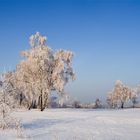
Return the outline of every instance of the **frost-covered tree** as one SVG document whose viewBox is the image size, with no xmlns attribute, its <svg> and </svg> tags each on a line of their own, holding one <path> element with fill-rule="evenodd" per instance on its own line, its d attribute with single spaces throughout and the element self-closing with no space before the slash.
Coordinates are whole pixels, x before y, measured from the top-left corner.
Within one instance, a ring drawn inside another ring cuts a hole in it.
<svg viewBox="0 0 140 140">
<path fill-rule="evenodd" d="M 76 108 L 81 108 L 80 101 L 75 100 L 73 103 L 73 107 Z"/>
<path fill-rule="evenodd" d="M 101 108 L 102 107 L 101 102 L 99 98 L 97 98 L 95 102 L 95 108 Z"/>
<path fill-rule="evenodd" d="M 110 92 L 109 93 L 107 97 L 107 101 L 108 105 L 112 108 L 116 108 L 117 106 L 117 96 L 116 98 L 115 94 L 111 94 L 114 92 L 112 91 Z"/>
<path fill-rule="evenodd" d="M 48 39 L 44 36 L 41 36 L 38 32 L 30 37 L 30 41 L 31 49 L 23 52 L 20 54 L 25 58 L 17 65 L 15 74 L 16 74 L 17 87 L 24 90 L 24 93 L 28 101 L 29 107 L 30 108 L 31 107 L 33 102 L 37 102 L 42 112 L 44 110 L 47 105 L 48 101 L 48 98 L 52 91 L 54 90 L 61 95 L 64 94 L 64 89 L 65 85 L 69 82 L 69 78 L 70 79 L 74 80 L 75 76 L 72 66 L 72 61 L 73 53 L 69 51 L 63 50 L 54 51 L 46 45 L 46 40 Z"/>
<path fill-rule="evenodd" d="M 136 88 L 132 88 L 131 90 L 130 97 L 131 102 L 132 100 L 133 108 L 134 108 L 136 103 L 139 102 L 137 100 L 139 93 L 139 88 L 137 86 Z"/>
<path fill-rule="evenodd" d="M 130 95 L 131 91 L 132 90 L 128 87 L 124 86 L 123 88 L 122 95 L 121 93 L 120 98 L 121 108 L 124 108 L 124 103 L 129 100 Z"/>
<path fill-rule="evenodd" d="M 131 89 L 126 86 L 121 82 L 123 81 L 117 80 L 115 84 L 115 86 L 113 90 L 111 91 L 113 92 L 110 92 L 107 98 L 107 102 L 111 105 L 113 106 L 111 107 L 115 107 L 120 106 L 122 109 L 124 107 L 124 103 L 129 99 L 131 91 Z"/>
</svg>

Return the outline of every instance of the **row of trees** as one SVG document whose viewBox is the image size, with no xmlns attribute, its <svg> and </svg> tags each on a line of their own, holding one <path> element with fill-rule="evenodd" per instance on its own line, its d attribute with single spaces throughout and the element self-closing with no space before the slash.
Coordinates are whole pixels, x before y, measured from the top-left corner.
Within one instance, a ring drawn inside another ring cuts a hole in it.
<svg viewBox="0 0 140 140">
<path fill-rule="evenodd" d="M 77 100 L 72 99 L 68 98 L 68 100 L 65 100 L 64 98 L 63 104 L 60 106 L 56 99 L 55 102 L 55 106 L 52 107 L 62 107 L 67 108 L 67 107 L 74 108 L 94 108 L 92 109 L 101 108 L 109 108 L 107 107 L 114 108 L 122 108 L 130 106 L 135 107 L 140 107 L 140 105 L 138 103 L 138 99 L 140 95 L 140 87 L 136 87 L 132 88 L 127 86 L 122 83 L 122 81 L 118 80 L 117 80 L 112 91 L 110 92 L 109 93 L 107 97 L 107 104 L 104 104 L 100 99 L 96 99 L 95 102 L 89 103 L 83 103 Z"/>
<path fill-rule="evenodd" d="M 124 85 L 122 81 L 118 80 L 115 83 L 114 88 L 108 93 L 107 98 L 107 104 L 105 104 L 98 99 L 95 100 L 95 102 L 86 104 L 81 103 L 78 101 L 74 101 L 72 107 L 79 108 L 95 108 L 93 109 L 100 108 L 122 108 L 127 107 L 132 105 L 133 109 L 135 107 L 140 107 L 140 104 L 138 104 L 138 100 L 140 99 L 138 99 L 140 96 L 140 88 L 139 86 L 132 88 L 125 85 Z"/>
<path fill-rule="evenodd" d="M 122 82 L 123 81 L 117 80 L 113 89 L 111 92 L 109 92 L 107 99 L 107 103 L 108 103 L 110 107 L 114 108 L 118 107 L 116 108 L 124 108 L 124 105 L 127 101 L 131 101 L 133 103 L 133 107 L 135 107 L 135 105 L 137 102 L 137 98 L 140 94 L 140 87 L 131 88 L 123 84 Z"/>
<path fill-rule="evenodd" d="M 103 108 L 104 107 L 100 99 L 98 98 L 93 102 L 89 103 L 85 103 L 81 102 L 80 101 L 69 96 L 66 98 L 64 98 L 63 103 L 61 106 L 60 104 L 57 99 L 56 101 L 57 98 L 56 97 L 55 102 L 51 102 L 54 104 L 50 107 L 66 108 L 83 108 L 92 109 Z"/>
<path fill-rule="evenodd" d="M 41 36 L 38 32 L 36 34 L 31 36 L 29 40 L 30 42 L 31 47 L 29 50 L 21 52 L 21 56 L 23 56 L 24 57 L 22 61 L 18 64 L 17 65 L 15 70 L 14 71 L 10 71 L 2 74 L 3 80 L 0 81 L 1 85 L 6 84 L 7 85 L 7 89 L 6 94 L 8 94 L 12 95 L 16 102 L 17 100 L 20 105 L 25 105 L 30 109 L 33 107 L 39 108 L 42 112 L 47 106 L 49 101 L 49 97 L 53 91 L 57 92 L 59 96 L 64 96 L 65 92 L 64 88 L 67 83 L 71 80 L 75 80 L 75 75 L 73 71 L 72 64 L 73 53 L 69 51 L 63 50 L 54 51 L 50 48 L 47 46 L 46 42 L 47 38 L 45 36 Z"/>
</svg>

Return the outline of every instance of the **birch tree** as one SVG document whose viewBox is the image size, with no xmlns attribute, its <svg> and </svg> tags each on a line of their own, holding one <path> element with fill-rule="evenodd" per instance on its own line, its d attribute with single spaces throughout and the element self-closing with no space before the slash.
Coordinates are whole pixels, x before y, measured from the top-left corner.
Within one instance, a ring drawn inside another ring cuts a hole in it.
<svg viewBox="0 0 140 140">
<path fill-rule="evenodd" d="M 75 75 L 73 71 L 72 64 L 73 53 L 70 51 L 63 50 L 61 49 L 57 51 L 53 51 L 52 49 L 47 46 L 46 42 L 47 38 L 45 36 L 41 36 L 38 32 L 36 34 L 31 36 L 29 40 L 30 42 L 31 47 L 28 51 L 24 51 L 20 54 L 25 58 L 17 65 L 16 70 L 17 87 L 24 89 L 26 97 L 27 97 L 29 105 L 28 105 L 30 110 L 32 103 L 32 102 L 36 101 L 40 107 L 41 111 L 43 111 L 47 105 L 49 96 L 53 90 L 57 92 L 57 93 L 61 95 L 65 93 L 64 89 L 65 85 L 69 82 L 70 79 L 74 80 L 75 79 Z"/>
<path fill-rule="evenodd" d="M 131 89 L 123 84 L 122 81 L 118 80 L 117 80 L 115 84 L 115 85 L 114 89 L 110 92 L 107 99 L 108 103 L 114 107 L 119 106 L 122 108 L 124 108 L 124 103 L 128 100 L 129 100 L 131 92 Z"/>
</svg>

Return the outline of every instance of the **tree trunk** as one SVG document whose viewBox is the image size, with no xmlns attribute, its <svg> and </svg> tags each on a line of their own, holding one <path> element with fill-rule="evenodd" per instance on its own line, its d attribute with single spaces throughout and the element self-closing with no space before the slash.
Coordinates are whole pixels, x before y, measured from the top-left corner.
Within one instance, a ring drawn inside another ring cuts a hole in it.
<svg viewBox="0 0 140 140">
<path fill-rule="evenodd" d="M 30 110 L 32 105 L 33 104 L 29 105 L 31 104 L 28 105 L 28 110 Z"/>
<path fill-rule="evenodd" d="M 124 103 L 122 101 L 121 106 L 122 110 L 124 107 Z"/>
<path fill-rule="evenodd" d="M 41 91 L 41 95 L 39 96 L 38 103 L 39 108 L 41 111 L 45 111 L 44 110 L 46 107 L 48 103 L 48 93 L 42 91 L 44 90 L 41 90 Z"/>
<path fill-rule="evenodd" d="M 36 101 L 37 100 L 34 100 L 32 106 L 32 108 L 36 109 L 37 108 Z"/>
<path fill-rule="evenodd" d="M 28 104 L 28 110 L 30 110 L 32 108 L 33 102 L 34 101 L 30 101 Z"/>
<path fill-rule="evenodd" d="M 38 97 L 38 101 L 37 106 L 39 107 L 36 107 L 40 109 L 40 103 L 41 105 L 40 100 L 40 96 Z"/>
<path fill-rule="evenodd" d="M 20 95 L 20 106 L 21 106 L 23 98 L 22 92 Z"/>
<path fill-rule="evenodd" d="M 43 104 L 42 93 L 40 96 L 40 108 L 42 112 L 43 110 Z"/>
<path fill-rule="evenodd" d="M 135 104 L 133 102 L 133 108 L 135 108 Z"/>
<path fill-rule="evenodd" d="M 48 97 L 47 94 L 44 100 L 43 110 L 42 111 L 46 108 L 48 101 Z"/>
</svg>

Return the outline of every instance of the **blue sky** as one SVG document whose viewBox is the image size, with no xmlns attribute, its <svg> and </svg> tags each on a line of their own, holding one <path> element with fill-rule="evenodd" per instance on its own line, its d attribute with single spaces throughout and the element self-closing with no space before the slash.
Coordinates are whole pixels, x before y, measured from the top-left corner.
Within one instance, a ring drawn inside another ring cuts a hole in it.
<svg viewBox="0 0 140 140">
<path fill-rule="evenodd" d="M 58 49 L 61 48 L 73 51 L 75 55 L 74 58 L 74 68 L 77 76 L 77 80 L 67 86 L 67 91 L 73 96 L 79 100 L 87 102 L 92 102 L 98 97 L 102 99 L 105 99 L 107 92 L 111 90 L 115 81 L 119 79 L 129 86 L 140 85 L 140 12 L 140 2 L 135 0 L 63 0 L 0 0 L 0 72 L 4 69 L 14 69 L 17 63 L 21 60 L 20 51 L 25 50 L 29 48 L 28 40 L 29 36 L 37 31 L 48 37 L 48 45 L 54 49 Z"/>
</svg>

